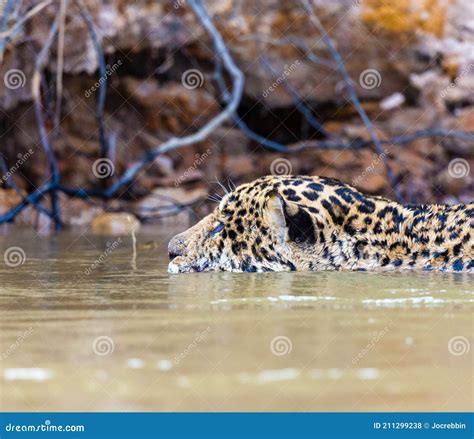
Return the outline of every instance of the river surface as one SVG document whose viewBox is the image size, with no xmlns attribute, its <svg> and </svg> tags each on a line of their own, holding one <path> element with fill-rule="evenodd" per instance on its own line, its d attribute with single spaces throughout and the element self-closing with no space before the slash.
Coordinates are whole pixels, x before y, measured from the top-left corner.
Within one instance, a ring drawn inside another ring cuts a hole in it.
<svg viewBox="0 0 474 439">
<path fill-rule="evenodd" d="M 407 411 L 465 411 L 473 409 L 473 328 L 474 284 L 472 275 L 431 273 L 386 274 L 330 272 L 310 273 L 205 273 L 168 275 L 166 244 L 175 231 L 154 226 L 140 233 L 135 257 L 131 237 L 105 237 L 66 231 L 54 236 L 38 236 L 33 232 L 5 228 L 0 236 L 0 410 L 5 411 Z"/>
</svg>

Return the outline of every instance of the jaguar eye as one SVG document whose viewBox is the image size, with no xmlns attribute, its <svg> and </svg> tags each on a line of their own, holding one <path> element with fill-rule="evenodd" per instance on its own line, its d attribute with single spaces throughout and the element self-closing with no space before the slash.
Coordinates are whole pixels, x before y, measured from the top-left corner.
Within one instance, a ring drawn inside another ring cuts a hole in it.
<svg viewBox="0 0 474 439">
<path fill-rule="evenodd" d="M 220 222 L 219 221 L 211 232 L 210 231 L 210 236 L 214 236 L 219 233 L 224 229 L 224 223 Z"/>
</svg>

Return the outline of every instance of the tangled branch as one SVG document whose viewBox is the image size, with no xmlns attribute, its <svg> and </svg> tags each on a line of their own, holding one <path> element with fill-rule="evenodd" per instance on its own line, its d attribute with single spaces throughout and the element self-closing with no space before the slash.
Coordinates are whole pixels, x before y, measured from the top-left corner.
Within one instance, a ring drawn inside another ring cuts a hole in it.
<svg viewBox="0 0 474 439">
<path fill-rule="evenodd" d="M 24 197 L 20 203 L 0 216 L 0 224 L 10 221 L 26 207 L 30 205 L 53 220 L 57 229 L 61 228 L 61 214 L 58 201 L 58 192 L 85 199 L 92 197 L 107 200 L 117 196 L 120 190 L 133 182 L 139 174 L 160 155 L 204 141 L 223 123 L 230 120 L 250 139 L 267 150 L 290 154 L 310 149 L 327 150 L 357 150 L 373 146 L 383 162 L 390 185 L 398 200 L 402 201 L 397 181 L 383 153 L 382 145 L 402 145 L 424 138 L 455 138 L 460 140 L 474 142 L 474 133 L 437 128 L 425 129 L 383 140 L 379 139 L 372 124 L 359 99 L 339 53 L 317 17 L 309 0 L 301 0 L 303 7 L 325 46 L 331 61 L 315 56 L 304 42 L 290 37 L 278 40 L 265 40 L 270 44 L 294 44 L 304 52 L 305 56 L 319 67 L 332 69 L 341 76 L 348 96 L 369 134 L 369 139 L 346 142 L 326 131 L 322 123 L 314 116 L 312 108 L 306 104 L 295 88 L 283 77 L 283 86 L 291 97 L 297 111 L 322 135 L 324 139 L 303 141 L 293 145 L 285 145 L 270 139 L 251 130 L 237 112 L 243 93 L 245 78 L 232 57 L 223 39 L 200 0 L 188 0 L 189 4 L 197 20 L 205 30 L 214 48 L 215 62 L 214 78 L 222 98 L 223 109 L 196 132 L 182 137 L 173 137 L 146 152 L 143 157 L 125 169 L 121 175 L 97 188 L 77 188 L 64 186 L 61 181 L 53 146 L 57 134 L 61 108 L 64 31 L 67 0 L 60 0 L 58 17 L 52 23 L 46 42 L 36 58 L 32 82 L 32 93 L 40 142 L 48 163 L 48 172 L 43 182 L 36 190 Z M 115 138 L 113 133 L 107 133 L 104 124 L 104 113 L 106 100 L 107 82 L 106 62 L 100 39 L 91 15 L 82 0 L 75 0 L 95 51 L 98 65 L 98 74 L 100 78 L 95 110 L 95 116 L 99 140 L 98 158 L 114 159 Z M 49 136 L 46 127 L 46 118 L 41 92 L 44 67 L 54 39 L 58 37 L 58 67 L 53 131 Z M 46 0 L 31 9 L 9 29 L 5 30 L 14 5 L 13 0 L 7 0 L 0 21 L 0 58 L 8 41 L 21 30 L 25 22 L 53 2 Z M 177 203 L 160 208 L 164 215 L 173 215 L 191 206 Z M 262 50 L 260 59 L 267 72 L 277 78 L 278 74 Z M 0 170 L 5 173 L 8 169 L 4 157 L 0 154 Z M 45 196 L 49 196 L 51 203 L 50 211 L 41 204 Z M 12 179 L 8 179 L 6 183 L 20 193 Z M 230 88 L 226 86 L 225 75 L 230 79 Z"/>
</svg>

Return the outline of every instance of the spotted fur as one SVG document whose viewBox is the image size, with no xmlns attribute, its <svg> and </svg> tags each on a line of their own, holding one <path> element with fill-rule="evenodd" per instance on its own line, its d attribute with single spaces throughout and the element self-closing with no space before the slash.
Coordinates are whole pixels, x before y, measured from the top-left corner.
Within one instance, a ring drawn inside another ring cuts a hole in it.
<svg viewBox="0 0 474 439">
<path fill-rule="evenodd" d="M 224 197 L 215 211 L 186 231 L 172 238 L 169 244 L 170 263 L 169 271 L 173 273 L 211 270 L 243 272 L 290 271 L 301 270 L 391 270 L 414 269 L 427 271 L 474 272 L 474 204 L 460 205 L 402 205 L 384 198 L 364 195 L 352 187 L 332 178 L 297 176 L 268 176 L 240 186 Z"/>
</svg>

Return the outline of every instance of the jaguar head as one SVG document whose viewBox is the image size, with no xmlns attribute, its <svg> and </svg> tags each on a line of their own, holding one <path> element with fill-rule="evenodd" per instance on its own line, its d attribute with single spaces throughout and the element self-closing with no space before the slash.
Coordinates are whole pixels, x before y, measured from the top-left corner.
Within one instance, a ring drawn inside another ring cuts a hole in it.
<svg viewBox="0 0 474 439">
<path fill-rule="evenodd" d="M 242 185 L 224 197 L 214 211 L 188 230 L 175 236 L 170 240 L 168 248 L 170 261 L 168 271 L 171 273 L 213 271 L 255 272 L 295 270 L 292 254 L 292 249 L 287 240 L 288 233 L 284 210 L 285 201 L 281 194 L 264 180 L 260 184 L 250 183 Z"/>
</svg>

